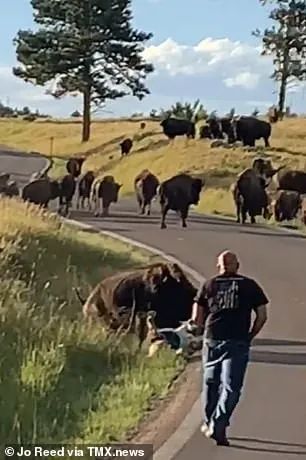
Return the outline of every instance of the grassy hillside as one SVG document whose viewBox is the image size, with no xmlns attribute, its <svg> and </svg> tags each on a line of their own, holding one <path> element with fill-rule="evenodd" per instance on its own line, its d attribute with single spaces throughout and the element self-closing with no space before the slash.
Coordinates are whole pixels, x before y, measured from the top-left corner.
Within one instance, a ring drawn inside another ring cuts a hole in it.
<svg viewBox="0 0 306 460">
<path fill-rule="evenodd" d="M 0 199 L 0 322 L 0 347 L 1 351 L 0 368 L 0 443 L 19 442 L 69 442 L 73 444 L 122 440 L 130 429 L 135 427 L 151 403 L 153 397 L 163 395 L 167 392 L 169 383 L 182 367 L 182 363 L 176 361 L 170 352 L 165 352 L 150 362 L 142 355 L 135 354 L 135 344 L 130 340 L 116 345 L 111 339 L 107 339 L 98 325 L 88 325 L 83 320 L 80 306 L 72 291 L 73 286 L 80 286 L 84 296 L 103 277 L 117 270 L 148 263 L 151 257 L 122 243 L 66 227 L 56 218 L 17 201 Z"/>
<path fill-rule="evenodd" d="M 183 171 L 203 175 L 206 179 L 207 184 L 200 203 L 198 210 L 205 212 L 232 215 L 234 211 L 232 200 L 228 190 L 230 184 L 238 172 L 249 165 L 256 154 L 246 152 L 240 149 L 234 151 L 220 148 L 210 149 L 210 141 L 200 140 L 192 140 L 187 143 L 184 139 L 177 138 L 171 145 L 162 133 L 158 122 L 147 121 L 145 131 L 140 131 L 140 121 L 114 121 L 93 123 L 93 133 L 91 143 L 81 144 L 79 140 L 81 127 L 79 123 L 67 122 L 50 123 L 42 122 L 26 123 L 22 121 L 6 121 L 0 122 L 0 135 L 1 143 L 28 150 L 36 150 L 48 154 L 50 143 L 50 135 L 55 137 L 54 154 L 57 158 L 56 162 L 55 175 L 63 172 L 64 158 L 81 153 L 85 154 L 87 158 L 84 168 L 97 170 L 103 173 L 113 173 L 118 180 L 123 183 L 122 194 L 130 194 L 133 189 L 133 180 L 136 174 L 145 167 L 149 168 L 162 179 Z M 273 132 L 271 140 L 271 149 L 266 152 L 276 165 L 285 164 L 292 167 L 305 168 L 306 164 L 306 119 L 298 119 L 294 118 L 285 120 L 273 126 Z M 131 155 L 121 160 L 118 144 L 126 136 L 133 137 L 135 142 Z"/>
</svg>

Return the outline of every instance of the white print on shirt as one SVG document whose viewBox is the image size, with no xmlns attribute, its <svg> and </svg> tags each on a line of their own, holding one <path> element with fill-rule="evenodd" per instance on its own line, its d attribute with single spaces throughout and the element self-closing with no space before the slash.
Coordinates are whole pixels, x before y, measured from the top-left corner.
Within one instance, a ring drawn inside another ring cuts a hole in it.
<svg viewBox="0 0 306 460">
<path fill-rule="evenodd" d="M 239 308 L 239 297 L 238 292 L 239 288 L 238 283 L 238 279 L 230 278 L 225 279 L 227 280 L 216 280 L 216 292 L 214 296 L 209 299 L 209 308 L 212 314 L 223 310 L 235 310 Z"/>
</svg>

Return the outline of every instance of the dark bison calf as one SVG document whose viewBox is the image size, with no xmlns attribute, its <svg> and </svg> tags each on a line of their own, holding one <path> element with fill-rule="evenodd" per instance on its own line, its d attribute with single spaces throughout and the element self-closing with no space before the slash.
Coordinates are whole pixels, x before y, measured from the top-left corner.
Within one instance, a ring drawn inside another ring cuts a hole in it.
<svg viewBox="0 0 306 460">
<path fill-rule="evenodd" d="M 121 155 L 122 157 L 128 155 L 130 152 L 133 146 L 133 141 L 129 138 L 125 139 L 120 143 L 121 152 Z"/>
<path fill-rule="evenodd" d="M 279 190 L 276 195 L 274 201 L 273 199 L 272 205 L 274 216 L 276 222 L 281 222 L 285 220 L 289 221 L 296 218 L 298 213 L 302 207 L 302 200 L 301 196 L 298 192 L 294 191 L 283 190 Z"/>
</svg>

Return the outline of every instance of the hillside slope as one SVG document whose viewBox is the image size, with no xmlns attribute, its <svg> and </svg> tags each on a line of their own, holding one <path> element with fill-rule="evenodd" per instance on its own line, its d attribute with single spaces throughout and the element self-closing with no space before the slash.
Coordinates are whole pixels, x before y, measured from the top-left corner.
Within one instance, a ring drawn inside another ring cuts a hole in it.
<svg viewBox="0 0 306 460">
<path fill-rule="evenodd" d="M 64 159 L 72 155 L 83 154 L 88 158 L 83 167 L 104 173 L 112 173 L 123 185 L 122 194 L 130 194 L 133 190 L 133 180 L 136 174 L 144 168 L 150 168 L 161 180 L 180 172 L 187 172 L 205 177 L 206 187 L 197 210 L 205 212 L 231 215 L 235 212 L 228 187 L 239 172 L 250 165 L 256 153 L 248 153 L 241 149 L 229 150 L 220 148 L 210 149 L 210 141 L 197 139 L 188 141 L 178 138 L 171 145 L 163 134 L 158 122 L 147 121 L 145 130 L 140 131 L 140 121 L 118 121 L 93 122 L 93 133 L 91 143 L 83 144 L 79 143 L 80 123 L 66 122 L 51 123 L 41 122 L 27 123 L 20 121 L 0 121 L 0 137 L 2 143 L 26 150 L 38 150 L 48 155 L 50 147 L 50 137 L 54 136 L 54 153 L 56 161 L 55 175 L 63 173 Z M 273 125 L 271 148 L 265 152 L 276 165 L 285 165 L 304 169 L 306 164 L 306 119 L 291 118 Z M 121 159 L 118 143 L 126 136 L 134 138 L 134 147 L 129 156 Z M 260 140 L 257 145 L 264 145 Z"/>
</svg>

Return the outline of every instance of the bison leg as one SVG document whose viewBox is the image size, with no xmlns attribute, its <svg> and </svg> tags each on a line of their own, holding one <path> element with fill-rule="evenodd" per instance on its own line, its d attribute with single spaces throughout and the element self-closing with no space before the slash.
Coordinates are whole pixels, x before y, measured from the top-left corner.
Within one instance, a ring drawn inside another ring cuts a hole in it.
<svg viewBox="0 0 306 460">
<path fill-rule="evenodd" d="M 184 228 L 188 227 L 187 226 L 186 220 L 188 216 L 188 208 L 185 208 L 180 211 L 182 226 Z"/>
<path fill-rule="evenodd" d="M 147 216 L 150 216 L 151 214 L 151 203 L 150 201 L 147 205 Z"/>
<path fill-rule="evenodd" d="M 162 212 L 161 225 L 161 229 L 166 229 L 167 227 L 167 226 L 165 222 L 167 213 L 169 210 L 168 206 L 162 206 Z"/>
<path fill-rule="evenodd" d="M 109 215 L 109 206 L 105 206 L 104 204 L 103 209 L 102 216 L 104 217 L 108 217 Z"/>
<path fill-rule="evenodd" d="M 254 215 L 251 215 L 250 218 L 251 224 L 256 224 L 256 219 Z"/>
<path fill-rule="evenodd" d="M 269 138 L 267 137 L 264 138 L 265 146 L 267 148 L 269 148 L 270 147 Z"/>
<path fill-rule="evenodd" d="M 247 209 L 245 205 L 242 205 L 241 210 L 242 225 L 243 224 L 247 223 L 246 222 L 247 216 Z"/>
</svg>

